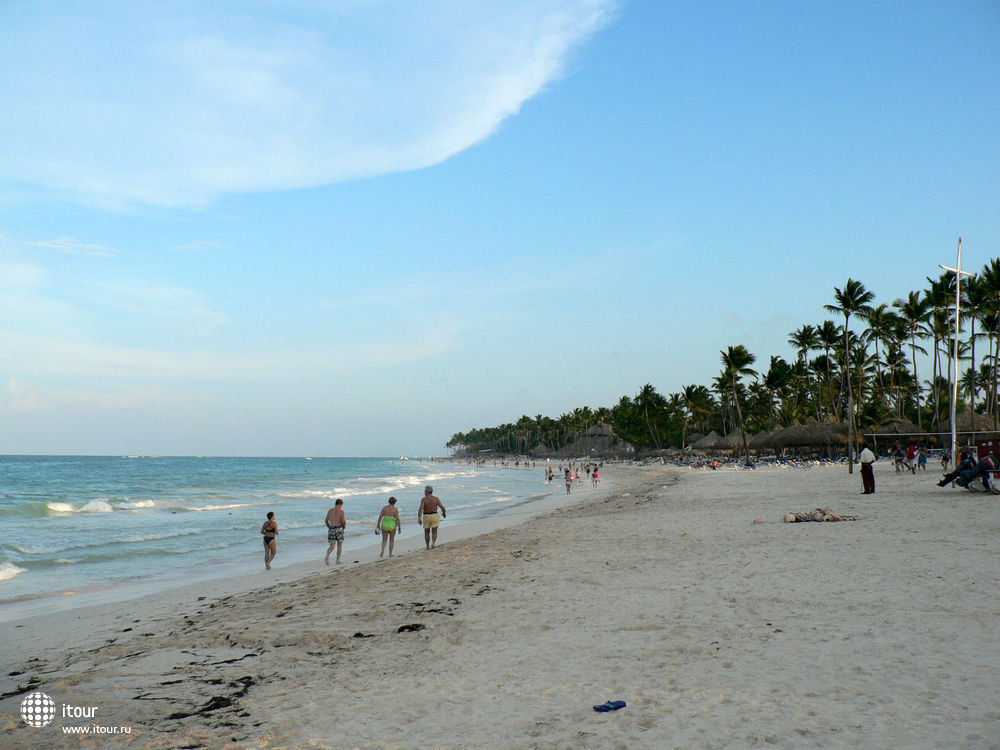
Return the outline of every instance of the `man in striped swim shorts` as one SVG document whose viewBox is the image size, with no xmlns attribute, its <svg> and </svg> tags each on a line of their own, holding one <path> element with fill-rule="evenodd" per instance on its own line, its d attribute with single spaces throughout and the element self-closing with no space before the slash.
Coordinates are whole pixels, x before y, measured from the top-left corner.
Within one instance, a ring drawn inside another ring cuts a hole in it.
<svg viewBox="0 0 1000 750">
<path fill-rule="evenodd" d="M 328 539 L 329 545 L 325 559 L 325 564 L 329 566 L 329 558 L 336 545 L 336 563 L 340 565 L 345 526 L 346 528 L 346 515 L 343 509 L 343 500 L 339 498 L 335 502 L 335 506 L 328 511 L 325 522 L 328 529 Z"/>
</svg>

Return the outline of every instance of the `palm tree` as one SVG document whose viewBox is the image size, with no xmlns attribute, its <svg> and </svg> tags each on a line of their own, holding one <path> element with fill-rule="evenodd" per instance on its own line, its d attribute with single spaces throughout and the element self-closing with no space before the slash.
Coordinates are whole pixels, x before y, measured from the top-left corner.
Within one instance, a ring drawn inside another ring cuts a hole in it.
<svg viewBox="0 0 1000 750">
<path fill-rule="evenodd" d="M 988 312 L 994 316 L 1000 315 L 1000 258 L 994 258 L 985 265 L 979 275 L 988 289 L 992 303 Z M 996 338 L 996 350 L 993 361 L 991 394 L 996 394 L 998 387 L 998 375 L 1000 375 L 997 364 L 1000 357 L 1000 330 Z M 998 429 L 998 416 L 999 412 L 994 403 L 994 429 Z"/>
<path fill-rule="evenodd" d="M 929 299 L 918 292 L 910 291 L 906 300 L 898 299 L 892 305 L 897 308 L 908 330 L 910 338 L 912 366 L 917 405 L 917 426 L 922 429 L 921 418 L 921 406 L 919 378 L 917 372 L 917 350 L 926 355 L 926 350 L 916 345 L 916 338 L 918 333 L 922 339 L 927 333 L 927 325 L 929 310 Z"/>
<path fill-rule="evenodd" d="M 831 351 L 838 345 L 841 334 L 839 327 L 832 321 L 826 320 L 816 329 L 820 344 L 824 350 L 825 354 L 827 392 L 831 413 L 839 413 L 839 409 L 835 408 L 834 401 L 832 376 L 831 367 Z"/>
<path fill-rule="evenodd" d="M 689 416 L 689 420 L 702 432 L 706 432 L 706 426 L 711 418 L 716 406 L 710 391 L 706 386 L 693 384 L 684 387 L 682 394 L 682 405 Z"/>
<path fill-rule="evenodd" d="M 955 296 L 956 276 L 945 272 L 936 280 L 926 276 L 929 286 L 925 293 L 931 308 L 931 330 L 934 340 L 934 381 L 936 385 L 941 379 L 940 367 L 943 362 L 938 350 L 944 345 L 948 362 L 947 390 L 951 393 L 953 348 L 946 345 L 948 340 L 953 335 L 954 327 L 952 315 Z M 935 422 L 939 421 L 940 417 L 939 405 L 941 398 L 939 389 L 935 387 Z"/>
<path fill-rule="evenodd" d="M 641 388 L 635 399 L 636 404 L 642 411 L 644 415 L 649 434 L 657 450 L 660 448 L 659 436 L 655 424 L 656 411 L 665 407 L 667 402 L 664 399 L 655 389 L 651 384 L 648 383 Z M 654 419 L 650 420 L 650 411 L 652 410 Z"/>
<path fill-rule="evenodd" d="M 971 380 L 969 391 L 970 399 L 970 424 L 974 424 L 975 406 L 976 395 L 979 390 L 976 381 L 976 358 L 975 354 L 976 332 L 976 322 L 987 310 L 992 296 L 987 284 L 977 276 L 972 276 L 966 280 L 962 288 L 964 295 L 964 305 L 967 318 L 970 322 L 970 346 L 971 362 L 968 370 Z"/>
<path fill-rule="evenodd" d="M 845 372 L 847 376 L 848 406 L 849 456 L 849 473 L 853 473 L 854 429 L 853 398 L 850 374 L 850 350 L 848 338 L 850 320 L 851 314 L 860 314 L 868 310 L 868 304 L 876 297 L 873 293 L 866 290 L 861 282 L 848 278 L 843 289 L 834 287 L 836 304 L 823 306 L 829 311 L 842 313 L 845 317 L 844 334 Z"/>
<path fill-rule="evenodd" d="M 743 376 L 752 376 L 757 373 L 749 366 L 755 362 L 755 356 L 748 352 L 743 345 L 729 346 L 725 352 L 720 352 L 724 369 L 723 376 L 731 386 L 731 391 L 737 414 L 743 439 L 745 460 L 749 464 L 749 452 L 744 421 L 737 388 L 738 383 Z"/>
<path fill-rule="evenodd" d="M 988 338 L 989 352 L 980 368 L 980 378 L 983 383 L 990 383 L 991 387 L 986 388 L 986 397 L 987 413 L 992 414 L 994 418 L 994 429 L 997 429 L 997 400 L 996 377 L 998 358 L 998 352 L 993 346 L 1000 343 L 1000 315 L 991 312 L 982 316 L 981 322 Z"/>
<path fill-rule="evenodd" d="M 809 351 L 818 348 L 819 340 L 817 329 L 811 325 L 806 324 L 789 334 L 788 343 L 796 348 L 798 356 L 800 362 L 805 363 L 807 360 Z"/>
<path fill-rule="evenodd" d="M 877 379 L 883 402 L 885 398 L 885 385 L 883 377 L 881 353 L 879 346 L 881 342 L 887 349 L 897 327 L 898 319 L 895 313 L 891 311 L 887 305 L 883 303 L 860 312 L 859 316 L 863 318 L 867 324 L 865 336 L 875 343 L 875 362 Z"/>
</svg>

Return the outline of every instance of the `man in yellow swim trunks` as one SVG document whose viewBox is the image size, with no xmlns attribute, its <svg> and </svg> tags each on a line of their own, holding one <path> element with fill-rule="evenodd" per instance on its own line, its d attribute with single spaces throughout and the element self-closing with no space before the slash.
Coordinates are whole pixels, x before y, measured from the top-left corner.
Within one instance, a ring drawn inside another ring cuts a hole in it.
<svg viewBox="0 0 1000 750">
<path fill-rule="evenodd" d="M 431 549 L 435 547 L 441 518 L 446 518 L 446 510 L 444 505 L 433 493 L 433 487 L 429 485 L 425 487 L 425 494 L 421 501 L 418 513 L 418 523 L 422 523 L 424 530 L 426 549 Z"/>
</svg>

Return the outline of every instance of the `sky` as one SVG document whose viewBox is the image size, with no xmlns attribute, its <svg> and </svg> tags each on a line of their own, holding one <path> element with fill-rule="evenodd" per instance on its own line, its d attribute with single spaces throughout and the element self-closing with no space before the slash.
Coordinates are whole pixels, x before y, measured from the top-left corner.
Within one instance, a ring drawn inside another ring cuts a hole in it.
<svg viewBox="0 0 1000 750">
<path fill-rule="evenodd" d="M 442 456 L 451 434 L 530 416 L 612 405 L 649 383 L 665 395 L 719 375 L 721 350 L 742 343 L 765 370 L 771 355 L 794 358 L 789 332 L 827 319 L 834 288 L 854 277 L 888 304 L 954 265 L 961 236 L 964 267 L 975 271 L 1000 253 L 1000 6 L 992 0 L 946 2 L 663 2 L 659 0 L 321 0 L 184 2 L 7 0 L 0 10 L 0 454 Z"/>
</svg>

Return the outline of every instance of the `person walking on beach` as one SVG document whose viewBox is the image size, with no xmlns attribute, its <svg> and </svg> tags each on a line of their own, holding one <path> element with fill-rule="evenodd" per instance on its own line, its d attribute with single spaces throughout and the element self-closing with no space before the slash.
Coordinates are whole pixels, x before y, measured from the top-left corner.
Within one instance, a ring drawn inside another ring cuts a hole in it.
<svg viewBox="0 0 1000 750">
<path fill-rule="evenodd" d="M 566 494 L 571 494 L 572 485 L 573 479 L 572 472 L 568 468 L 564 470 L 564 478 L 566 489 Z"/>
<path fill-rule="evenodd" d="M 863 494 L 875 494 L 875 480 L 873 470 L 873 464 L 876 460 L 876 456 L 866 444 L 859 457 L 861 465 L 861 476 L 863 484 Z"/>
<path fill-rule="evenodd" d="M 446 509 L 442 502 L 433 493 L 433 487 L 429 485 L 425 487 L 425 493 L 418 510 L 418 524 L 422 523 L 424 529 L 425 545 L 428 550 L 435 547 L 441 519 L 446 518 Z"/>
<path fill-rule="evenodd" d="M 263 537 L 265 568 L 271 570 L 271 562 L 274 558 L 276 554 L 276 537 L 278 534 L 278 526 L 274 512 L 267 512 L 267 519 L 262 526 L 260 532 Z"/>
<path fill-rule="evenodd" d="M 401 531 L 401 522 L 396 504 L 397 500 L 395 497 L 390 497 L 387 504 L 383 507 L 377 520 L 375 532 L 377 534 L 381 533 L 382 537 L 381 551 L 379 557 L 382 558 L 385 552 L 387 541 L 389 548 L 389 557 L 393 557 L 394 539 L 397 531 Z"/>
<path fill-rule="evenodd" d="M 329 510 L 326 516 L 325 523 L 328 529 L 328 538 L 329 546 L 325 558 L 325 564 L 329 566 L 329 558 L 335 546 L 336 548 L 336 563 L 340 565 L 344 533 L 346 526 L 346 515 L 343 509 L 343 500 L 339 498 L 335 502 L 335 506 Z"/>
<path fill-rule="evenodd" d="M 592 476 L 593 486 L 597 488 L 599 481 L 599 471 L 596 465 L 593 467 Z"/>
</svg>

